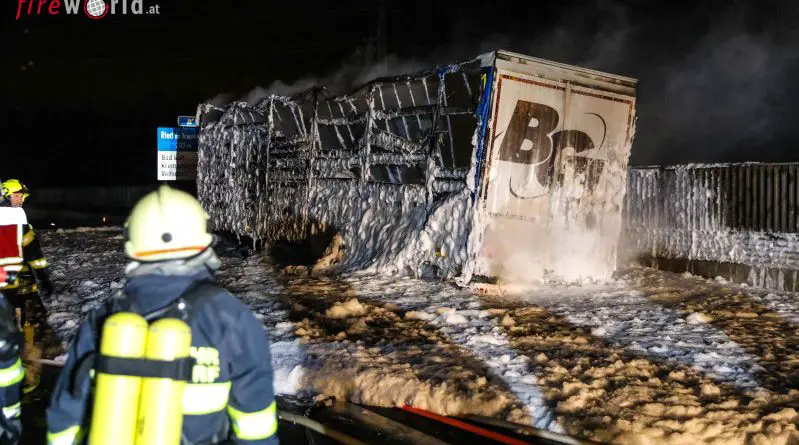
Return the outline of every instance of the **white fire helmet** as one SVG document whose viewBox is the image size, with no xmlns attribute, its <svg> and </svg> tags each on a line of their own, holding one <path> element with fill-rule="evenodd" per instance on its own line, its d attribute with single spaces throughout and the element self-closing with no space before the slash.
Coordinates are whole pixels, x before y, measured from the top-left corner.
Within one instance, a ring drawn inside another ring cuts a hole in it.
<svg viewBox="0 0 799 445">
<path fill-rule="evenodd" d="M 137 202 L 125 223 L 125 251 L 127 256 L 135 261 L 149 262 L 189 258 L 202 252 L 212 244 L 213 235 L 207 231 L 208 215 L 199 202 L 188 193 L 163 185 L 157 190 L 149 193 Z"/>
</svg>

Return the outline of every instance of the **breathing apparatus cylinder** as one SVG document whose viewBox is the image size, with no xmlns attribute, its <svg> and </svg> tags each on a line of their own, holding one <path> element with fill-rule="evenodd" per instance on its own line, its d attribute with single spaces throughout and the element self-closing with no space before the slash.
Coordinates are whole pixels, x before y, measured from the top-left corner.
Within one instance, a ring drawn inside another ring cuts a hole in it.
<svg viewBox="0 0 799 445">
<path fill-rule="evenodd" d="M 138 413 L 139 425 L 137 445 L 180 445 L 183 416 L 182 404 L 186 381 L 167 378 L 152 378 L 148 377 L 143 379 L 141 399 Z M 162 360 L 169 361 L 189 357 L 191 342 L 191 329 L 187 323 L 176 318 L 165 318 L 152 323 L 149 329 L 145 357 L 151 360 Z"/>
<path fill-rule="evenodd" d="M 137 434 L 137 419 L 142 377 L 97 372 L 95 397 L 89 437 L 89 445 L 135 445 Z M 119 312 L 108 317 L 103 326 L 100 349 L 100 354 L 104 356 L 126 358 L 144 358 L 149 323 L 141 316 L 131 312 Z"/>
</svg>

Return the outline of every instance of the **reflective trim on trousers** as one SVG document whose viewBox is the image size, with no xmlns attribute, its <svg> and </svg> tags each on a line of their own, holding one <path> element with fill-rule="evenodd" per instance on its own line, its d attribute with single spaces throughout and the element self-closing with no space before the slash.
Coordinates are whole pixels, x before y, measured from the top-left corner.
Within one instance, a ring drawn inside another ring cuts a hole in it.
<svg viewBox="0 0 799 445">
<path fill-rule="evenodd" d="M 7 407 L 2 407 L 4 417 L 8 419 L 19 417 L 21 414 L 21 402 L 17 403 Z"/>
</svg>

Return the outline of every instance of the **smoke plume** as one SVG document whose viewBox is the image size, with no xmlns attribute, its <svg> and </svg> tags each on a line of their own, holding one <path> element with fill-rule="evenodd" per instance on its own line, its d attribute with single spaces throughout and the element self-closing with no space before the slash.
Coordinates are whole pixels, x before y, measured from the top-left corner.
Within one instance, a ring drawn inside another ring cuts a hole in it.
<svg viewBox="0 0 799 445">
<path fill-rule="evenodd" d="M 264 87 L 257 87 L 240 99 L 254 103 L 271 94 L 291 96 L 315 86 L 325 86 L 330 94 L 345 93 L 377 77 L 413 72 L 471 58 L 488 51 L 503 49 L 560 62 L 632 77 L 638 79 L 638 125 L 631 160 L 632 165 L 749 160 L 783 160 L 787 156 L 797 158 L 785 148 L 799 141 L 799 133 L 788 119 L 799 111 L 796 100 L 788 98 L 799 93 L 794 74 L 799 72 L 799 32 L 793 24 L 799 16 L 799 4 L 786 0 L 718 3 L 700 2 L 692 9 L 677 11 L 671 5 L 667 11 L 651 10 L 653 5 L 627 6 L 608 0 L 557 7 L 545 26 L 535 21 L 536 9 L 513 13 L 513 17 L 495 18 L 453 13 L 450 18 L 450 35 L 411 57 L 392 54 L 382 63 L 365 64 L 367 48 L 359 48 L 328 72 L 292 80 L 276 80 Z M 491 21 L 503 23 L 501 32 L 486 30 Z"/>
</svg>

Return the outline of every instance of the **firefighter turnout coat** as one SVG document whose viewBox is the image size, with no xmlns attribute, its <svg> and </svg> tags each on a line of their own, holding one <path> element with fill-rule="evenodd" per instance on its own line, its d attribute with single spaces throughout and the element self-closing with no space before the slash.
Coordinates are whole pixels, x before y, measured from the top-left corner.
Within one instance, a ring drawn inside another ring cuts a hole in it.
<svg viewBox="0 0 799 445">
<path fill-rule="evenodd" d="M 189 321 L 192 333 L 191 355 L 195 360 L 192 376 L 183 396 L 183 442 L 190 444 L 220 443 L 221 436 L 236 444 L 277 445 L 277 420 L 269 344 L 266 331 L 246 305 L 222 288 L 212 288 L 211 297 L 206 299 Z M 90 313 L 80 328 L 68 352 L 68 359 L 57 383 L 47 413 L 48 443 L 57 445 L 78 443 L 87 433 L 87 427 L 90 423 L 93 373 L 85 372 L 82 363 L 99 351 L 102 323 L 109 311 L 108 305 L 102 305 Z M 143 315 L 152 313 L 172 304 L 187 289 L 200 280 L 214 280 L 213 274 L 207 268 L 190 275 L 141 275 L 130 278 L 123 292 L 135 305 L 136 311 Z"/>
</svg>

